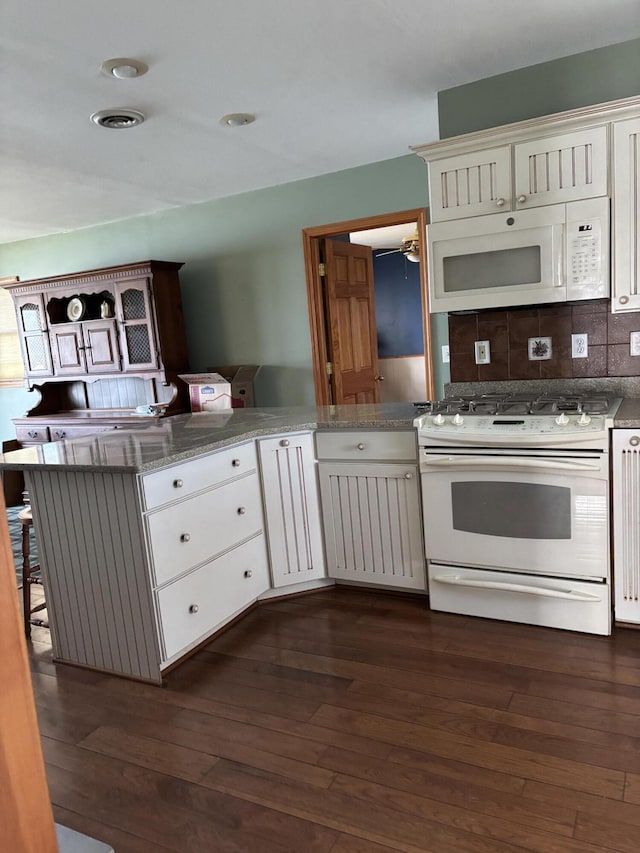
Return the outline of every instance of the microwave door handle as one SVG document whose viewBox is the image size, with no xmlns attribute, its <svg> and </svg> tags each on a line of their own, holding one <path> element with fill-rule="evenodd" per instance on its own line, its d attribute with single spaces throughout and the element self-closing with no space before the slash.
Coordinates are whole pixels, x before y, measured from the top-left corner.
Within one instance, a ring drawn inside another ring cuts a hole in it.
<svg viewBox="0 0 640 853">
<path fill-rule="evenodd" d="M 482 456 L 470 457 L 446 456 L 448 457 L 427 457 L 423 462 L 423 467 L 433 467 L 455 469 L 485 469 L 514 468 L 535 470 L 558 471 L 601 471 L 601 466 L 599 461 L 592 462 L 580 460 L 547 459 L 520 457 L 486 457 Z"/>
<path fill-rule="evenodd" d="M 436 575 L 431 580 L 436 582 L 450 585 L 511 592 L 545 597 L 587 602 L 593 601 L 597 602 L 601 600 L 600 596 L 570 589 L 563 590 L 548 587 L 517 584 L 499 581 L 477 580 L 449 575 Z"/>
</svg>

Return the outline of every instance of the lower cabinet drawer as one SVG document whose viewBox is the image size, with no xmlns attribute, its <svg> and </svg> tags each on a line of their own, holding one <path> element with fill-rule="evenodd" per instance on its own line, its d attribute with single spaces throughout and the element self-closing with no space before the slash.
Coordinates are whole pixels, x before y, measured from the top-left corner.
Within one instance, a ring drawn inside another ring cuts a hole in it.
<svg viewBox="0 0 640 853">
<path fill-rule="evenodd" d="M 155 586 L 159 586 L 195 567 L 263 529 L 263 517 L 261 497 L 257 473 L 253 474 L 151 513 L 147 517 L 147 526 L 155 580 Z"/>
<path fill-rule="evenodd" d="M 49 442 L 50 440 L 48 427 L 38 426 L 16 426 L 16 436 L 18 441 L 22 444 L 27 444 L 43 442 Z"/>
<path fill-rule="evenodd" d="M 250 604 L 269 587 L 269 576 L 264 536 L 261 534 L 243 545 L 168 585 L 156 592 L 159 621 L 160 637 L 164 660 L 169 660 L 196 643 Z"/>
<path fill-rule="evenodd" d="M 316 430 L 316 442 L 317 458 L 321 460 L 378 461 L 412 461 L 417 459 L 416 431 L 412 430 L 384 430 L 362 431 L 334 430 Z"/>
<path fill-rule="evenodd" d="M 106 425 L 99 425 L 94 422 L 92 425 L 79 426 L 75 425 L 68 426 L 64 425 L 54 425 L 50 427 L 50 441 L 56 441 L 77 438 L 115 429 L 114 424 Z"/>
</svg>

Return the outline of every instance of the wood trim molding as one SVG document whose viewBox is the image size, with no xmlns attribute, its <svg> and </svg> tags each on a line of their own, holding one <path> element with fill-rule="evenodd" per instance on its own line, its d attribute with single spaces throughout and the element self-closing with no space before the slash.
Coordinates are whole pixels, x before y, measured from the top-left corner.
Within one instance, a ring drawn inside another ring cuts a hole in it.
<svg viewBox="0 0 640 853">
<path fill-rule="evenodd" d="M 0 765 L 0 823 L 3 849 L 25 853 L 57 853 L 58 849 L 49 794 L 44 768 L 22 622 L 17 593 L 14 565 L 6 521 L 0 525 L 0 622 L 2 626 L 2 641 L 0 657 Z M 6 519 L 4 499 L 0 492 L 0 515 Z"/>
<path fill-rule="evenodd" d="M 303 229 L 302 233 L 303 249 L 309 316 L 315 396 L 317 405 L 327 405 L 331 404 L 329 383 L 326 372 L 327 352 L 325 323 L 321 279 L 319 273 L 319 240 L 334 237 L 349 232 L 417 222 L 419 235 L 426 235 L 426 208 L 420 208 L 393 213 L 389 213 Z M 420 281 L 422 300 L 422 312 L 427 399 L 432 398 L 434 394 L 433 365 L 431 355 L 431 328 L 428 297 L 428 279 L 426 258 L 423 254 L 420 263 Z M 426 238 L 421 243 L 426 246 Z"/>
</svg>

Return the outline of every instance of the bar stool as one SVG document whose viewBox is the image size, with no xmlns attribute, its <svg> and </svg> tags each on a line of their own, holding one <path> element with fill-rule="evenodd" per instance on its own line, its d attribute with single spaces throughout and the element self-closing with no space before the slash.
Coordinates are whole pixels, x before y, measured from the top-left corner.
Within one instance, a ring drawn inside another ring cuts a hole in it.
<svg viewBox="0 0 640 853">
<path fill-rule="evenodd" d="M 32 625 L 49 628 L 48 624 L 44 619 L 33 618 L 33 614 L 46 609 L 46 601 L 33 607 L 31 603 L 31 584 L 43 585 L 39 564 L 31 565 L 30 556 L 30 535 L 33 524 L 31 507 L 26 507 L 18 513 L 18 519 L 22 526 L 22 537 L 21 541 L 23 562 L 22 569 L 23 611 L 24 626 L 26 637 L 30 638 Z"/>
</svg>

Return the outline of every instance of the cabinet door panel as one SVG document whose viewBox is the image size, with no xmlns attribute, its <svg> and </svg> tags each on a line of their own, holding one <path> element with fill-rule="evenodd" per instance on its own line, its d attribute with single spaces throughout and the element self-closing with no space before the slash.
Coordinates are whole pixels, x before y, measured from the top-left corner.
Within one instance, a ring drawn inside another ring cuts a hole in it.
<svg viewBox="0 0 640 853">
<path fill-rule="evenodd" d="M 359 463 L 319 463 L 319 470 L 328 573 L 330 577 L 373 584 L 425 590 L 424 549 L 421 524 L 418 471 L 416 467 L 393 464 L 377 465 Z"/>
<path fill-rule="evenodd" d="M 607 130 L 606 125 L 582 131 L 557 135 L 515 145 L 515 208 L 524 208 L 598 197 L 607 194 Z"/>
<path fill-rule="evenodd" d="M 326 577 L 322 544 L 320 516 L 312 433 L 303 435 L 287 435 L 259 441 L 259 449 L 263 488 L 263 492 L 273 586 L 278 587 Z"/>
<path fill-rule="evenodd" d="M 120 362 L 117 345 L 115 321 L 111 320 L 97 321 L 85 324 L 83 328 L 87 369 L 88 373 L 120 372 Z"/>
<path fill-rule="evenodd" d="M 616 621 L 640 624 L 640 538 L 638 534 L 640 527 L 640 450 L 638 445 L 629 443 L 631 439 L 637 439 L 639 430 L 627 429 L 614 429 L 612 433 L 613 453 L 613 499 L 614 609 Z"/>
<path fill-rule="evenodd" d="M 15 302 L 22 353 L 27 377 L 53 376 L 53 370 L 44 301 L 40 294 L 31 294 L 26 296 L 15 297 Z"/>
<path fill-rule="evenodd" d="M 511 210 L 511 182 L 510 147 L 507 145 L 468 154 L 457 155 L 429 162 L 430 222 L 444 221 Z"/>
<path fill-rule="evenodd" d="M 124 371 L 134 372 L 158 367 L 158 356 L 155 340 L 153 317 L 150 301 L 150 282 L 146 278 L 117 283 L 116 288 L 116 314 L 120 323 L 121 335 L 121 349 Z"/>
<path fill-rule="evenodd" d="M 612 277 L 612 312 L 633 311 L 640 311 L 640 283 L 637 278 L 640 267 L 640 227 L 638 223 L 638 213 L 640 206 L 640 118 L 616 123 L 613 127 L 614 141 L 614 189 L 612 215 L 613 258 Z"/>
<path fill-rule="evenodd" d="M 51 335 L 52 354 L 56 375 L 86 373 L 86 366 L 84 346 L 81 325 L 68 323 L 52 327 Z"/>
</svg>

